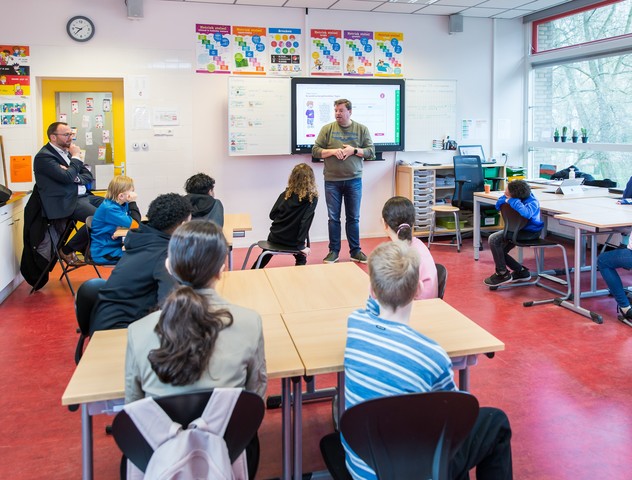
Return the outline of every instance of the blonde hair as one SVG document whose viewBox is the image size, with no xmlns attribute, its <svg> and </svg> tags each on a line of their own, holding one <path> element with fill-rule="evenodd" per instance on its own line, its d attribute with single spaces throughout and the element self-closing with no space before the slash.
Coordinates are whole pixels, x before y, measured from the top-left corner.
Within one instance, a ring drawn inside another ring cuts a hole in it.
<svg viewBox="0 0 632 480">
<path fill-rule="evenodd" d="M 370 254 L 368 261 L 371 288 L 376 299 L 382 304 L 388 306 L 394 310 L 407 305 L 413 300 L 418 288 L 420 259 L 416 251 L 405 242 L 400 240 L 381 244 Z"/>
<path fill-rule="evenodd" d="M 295 166 L 290 174 L 284 198 L 287 200 L 294 193 L 298 194 L 297 195 L 300 202 L 306 196 L 311 204 L 314 198 L 318 197 L 318 193 L 313 170 L 310 166 L 305 163 L 302 163 Z"/>
<path fill-rule="evenodd" d="M 133 179 L 129 177 L 122 175 L 117 176 L 113 177 L 108 186 L 107 192 L 105 198 L 110 200 L 117 201 L 119 194 L 126 192 L 134 188 Z"/>
</svg>

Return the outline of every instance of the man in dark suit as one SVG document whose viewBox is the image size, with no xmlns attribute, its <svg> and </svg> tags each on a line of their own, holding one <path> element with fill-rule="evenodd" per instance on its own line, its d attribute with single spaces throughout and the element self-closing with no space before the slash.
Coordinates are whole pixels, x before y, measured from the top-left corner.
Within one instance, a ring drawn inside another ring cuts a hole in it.
<svg viewBox="0 0 632 480">
<path fill-rule="evenodd" d="M 92 195 L 87 188 L 94 179 L 91 173 L 80 158 L 80 147 L 73 143 L 71 128 L 65 122 L 54 122 L 47 128 L 47 134 L 49 141 L 36 155 L 34 161 L 35 180 L 42 202 L 44 213 L 49 220 L 68 219 L 84 222 L 88 216 L 93 215 L 103 198 Z M 79 263 L 75 251 L 84 251 L 88 241 L 88 233 L 83 227 L 60 251 L 60 255 L 65 262 L 71 265 Z"/>
</svg>

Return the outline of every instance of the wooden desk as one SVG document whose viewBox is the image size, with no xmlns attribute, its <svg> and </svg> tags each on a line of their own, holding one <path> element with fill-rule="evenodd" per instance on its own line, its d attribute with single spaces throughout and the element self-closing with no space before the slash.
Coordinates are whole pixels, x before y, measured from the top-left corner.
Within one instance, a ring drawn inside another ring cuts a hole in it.
<svg viewBox="0 0 632 480">
<path fill-rule="evenodd" d="M 343 307 L 359 307 L 364 305 L 369 293 L 369 276 L 357 266 L 350 262 L 344 263 L 308 265 L 299 267 L 285 267 L 264 269 L 284 313 L 329 309 Z"/>
<path fill-rule="evenodd" d="M 82 479 L 88 480 L 93 478 L 93 452 L 92 415 L 103 413 L 114 414 L 123 407 L 125 392 L 125 356 L 127 337 L 127 329 L 99 331 L 93 335 L 62 396 L 62 405 L 81 405 L 82 427 Z M 282 378 L 282 424 L 283 466 L 284 478 L 291 478 L 292 457 L 291 452 L 292 442 L 291 419 L 291 385 L 300 392 L 300 378 L 304 373 L 304 367 L 280 315 L 276 314 L 262 315 L 262 321 L 265 345 L 266 366 L 269 379 Z M 297 407 L 295 403 L 295 416 Z"/>
<path fill-rule="evenodd" d="M 255 270 L 241 270 L 224 272 L 216 286 L 218 293 L 227 300 L 232 303 L 253 309 L 262 315 L 273 313 L 280 313 L 283 311 L 265 272 L 262 268 Z"/>
<path fill-rule="evenodd" d="M 283 319 L 305 366 L 306 376 L 336 372 L 338 376 L 338 416 L 344 411 L 344 377 L 343 366 L 348 315 L 356 308 L 349 307 L 329 310 L 308 311 L 282 314 Z M 504 343 L 479 326 L 442 300 L 434 299 L 414 302 L 410 325 L 418 331 L 432 338 L 440 344 L 451 357 L 475 355 L 482 353 L 489 353 L 504 350 Z M 302 417 L 300 412 L 295 414 L 294 434 L 295 442 L 295 471 L 294 478 L 300 478 L 300 471 L 296 471 L 296 463 L 301 459 L 302 445 L 299 441 L 302 437 Z M 467 366 L 460 372 L 459 389 L 468 390 L 469 370 Z M 294 396 L 295 405 L 302 405 L 301 390 L 294 389 Z"/>
</svg>

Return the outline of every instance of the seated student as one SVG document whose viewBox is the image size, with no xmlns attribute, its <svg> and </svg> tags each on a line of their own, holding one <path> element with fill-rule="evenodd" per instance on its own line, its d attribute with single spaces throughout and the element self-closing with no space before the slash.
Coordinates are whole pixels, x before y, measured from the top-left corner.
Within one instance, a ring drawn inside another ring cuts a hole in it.
<svg viewBox="0 0 632 480">
<path fill-rule="evenodd" d="M 523 217 L 529 220 L 525 227 L 518 234 L 518 240 L 532 240 L 539 237 L 544 224 L 541 219 L 539 202 L 532 193 L 528 183 L 523 180 L 515 180 L 508 183 L 504 194 L 498 200 L 495 206 L 498 211 L 504 203 L 508 204 Z M 490 235 L 488 241 L 495 263 L 495 273 L 484 280 L 485 284 L 491 286 L 499 285 L 514 281 L 528 281 L 531 277 L 530 271 L 507 253 L 516 246 L 507 239 L 503 238 L 503 231 L 498 231 Z M 507 267 L 513 271 L 510 273 Z"/>
<path fill-rule="evenodd" d="M 221 227 L 224 225 L 224 210 L 222 202 L 214 197 L 214 190 L 215 180 L 211 177 L 203 173 L 199 173 L 189 178 L 185 184 L 186 197 L 191 203 L 193 209 L 192 214 L 192 219 L 201 219 L 213 221 Z"/>
<path fill-rule="evenodd" d="M 395 196 L 388 200 L 385 204 L 382 210 L 382 218 L 386 233 L 391 240 L 401 240 L 407 242 L 410 246 L 416 250 L 420 258 L 419 283 L 419 288 L 414 298 L 416 300 L 435 298 L 438 296 L 438 281 L 436 265 L 430 252 L 426 245 L 417 237 L 413 237 L 413 232 L 415 217 L 415 209 L 413 204 L 409 199 L 399 196 Z"/>
<path fill-rule="evenodd" d="M 632 242 L 628 241 L 627 248 L 620 248 L 603 253 L 598 257 L 597 264 L 599 270 L 617 304 L 617 319 L 627 325 L 632 327 L 632 311 L 630 301 L 626 294 L 622 281 L 619 275 L 616 271 L 617 268 L 632 269 Z"/>
<path fill-rule="evenodd" d="M 130 177 L 120 175 L 114 177 L 109 183 L 104 202 L 99 206 L 94 214 L 90 231 L 91 236 L 90 253 L 94 262 L 101 264 L 116 264 L 122 255 L 122 238 L 113 238 L 113 235 L 118 227 L 130 228 L 133 220 L 140 224 L 141 216 L 136 201 L 137 195 L 134 190 L 134 183 Z"/>
<path fill-rule="evenodd" d="M 344 359 L 345 385 L 345 400 L 347 409 L 362 402 L 384 396 L 434 391 L 456 391 L 450 359 L 445 351 L 433 340 L 419 333 L 408 326 L 413 300 L 418 288 L 419 276 L 419 258 L 416 252 L 404 242 L 394 241 L 381 244 L 370 255 L 368 263 L 372 296 L 368 300 L 366 309 L 355 310 L 348 319 L 347 338 Z M 472 430 L 450 463 L 450 479 L 469 479 L 469 470 L 476 467 L 477 480 L 500 480 L 512 478 L 511 429 L 506 414 L 499 409 L 482 407 Z M 367 464 L 358 457 L 342 438 L 346 456 L 346 466 L 354 479 L 375 479 L 376 475 Z"/>
<path fill-rule="evenodd" d="M 169 243 L 167 267 L 179 284 L 167 297 L 161 310 L 153 313 L 129 325 L 125 374 L 125 398 L 127 403 L 148 396 L 171 395 L 218 387 L 240 387 L 264 397 L 267 386 L 267 377 L 261 316 L 255 311 L 229 303 L 218 295 L 214 288 L 224 269 L 228 247 L 220 226 L 204 220 L 193 220 L 176 229 Z M 254 478 L 259 455 L 258 440 L 256 436 L 247 448 L 249 478 Z"/>
<path fill-rule="evenodd" d="M 305 265 L 311 250 L 306 243 L 318 200 L 318 193 L 313 170 L 309 165 L 302 163 L 294 167 L 289 177 L 287 187 L 279 196 L 270 213 L 270 218 L 272 222 L 268 238 L 269 242 L 293 249 L 299 250 L 303 253 L 293 255 L 295 259 L 295 265 Z M 265 267 L 273 256 L 267 255 L 262 260 L 260 268 Z M 253 269 L 257 262 L 258 258 L 253 265 Z"/>
<path fill-rule="evenodd" d="M 191 212 L 191 205 L 185 197 L 174 193 L 159 195 L 149 204 L 146 223 L 141 223 L 137 229 L 130 230 L 125 239 L 125 251 L 100 292 L 91 323 L 90 333 L 99 330 L 105 330 L 117 328 L 126 328 L 131 323 L 146 315 L 162 302 L 176 283 L 166 270 L 165 262 L 169 240 L 174 230 L 181 224 L 190 220 Z"/>
</svg>

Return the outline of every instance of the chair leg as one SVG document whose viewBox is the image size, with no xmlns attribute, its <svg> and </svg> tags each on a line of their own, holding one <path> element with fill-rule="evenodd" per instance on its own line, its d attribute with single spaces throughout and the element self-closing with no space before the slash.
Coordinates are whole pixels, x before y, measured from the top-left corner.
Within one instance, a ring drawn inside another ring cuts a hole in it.
<svg viewBox="0 0 632 480">
<path fill-rule="evenodd" d="M 433 211 L 432 213 L 430 227 L 428 241 L 428 248 L 430 249 L 434 237 L 435 227 L 436 213 Z"/>
<path fill-rule="evenodd" d="M 275 254 L 271 252 L 273 251 L 268 250 L 264 250 L 258 258 L 255 267 L 255 269 L 259 269 L 264 257 L 268 256 L 272 256 Z"/>
<path fill-rule="evenodd" d="M 459 217 L 459 212 L 457 211 L 453 212 L 455 220 L 456 239 L 457 245 L 457 252 L 459 252 L 460 253 L 462 241 L 461 236 Z"/>
<path fill-rule="evenodd" d="M 252 243 L 254 244 L 251 244 L 248 250 L 241 269 L 244 270 L 246 269 L 247 265 L 251 252 L 256 245 L 257 247 L 257 243 Z"/>
</svg>

